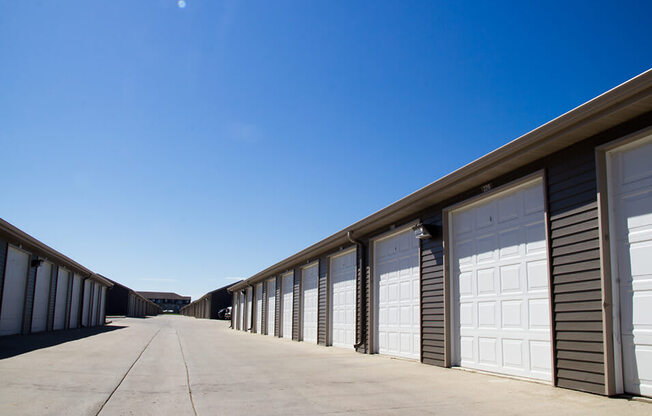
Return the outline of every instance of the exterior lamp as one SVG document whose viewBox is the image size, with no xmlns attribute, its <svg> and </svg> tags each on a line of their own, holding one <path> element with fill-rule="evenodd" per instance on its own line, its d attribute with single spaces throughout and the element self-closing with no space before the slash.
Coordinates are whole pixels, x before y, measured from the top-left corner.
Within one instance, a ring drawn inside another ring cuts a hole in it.
<svg viewBox="0 0 652 416">
<path fill-rule="evenodd" d="M 425 240 L 434 238 L 440 235 L 439 231 L 439 227 L 434 225 L 427 225 L 420 222 L 414 226 L 413 229 L 416 238 L 420 240 Z"/>
</svg>

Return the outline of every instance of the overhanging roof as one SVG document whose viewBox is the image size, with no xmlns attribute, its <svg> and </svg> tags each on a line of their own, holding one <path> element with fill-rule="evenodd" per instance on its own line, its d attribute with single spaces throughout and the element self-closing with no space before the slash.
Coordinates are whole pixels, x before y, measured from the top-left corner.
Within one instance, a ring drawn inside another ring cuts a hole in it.
<svg viewBox="0 0 652 416">
<path fill-rule="evenodd" d="M 593 135 L 652 110 L 652 68 L 639 75 L 539 127 L 388 206 L 297 253 L 240 282 L 229 287 L 229 291 L 238 290 L 272 275 L 283 272 L 293 266 L 315 258 L 319 254 L 333 250 L 348 243 L 347 233 L 351 232 L 355 236 L 363 236 L 384 227 L 388 227 L 403 218 L 415 215 L 427 208 L 466 191 L 484 184 L 488 179 L 500 176 L 583 140 Z"/>
<path fill-rule="evenodd" d="M 61 253 L 45 244 L 6 221 L 0 218 L 0 233 L 12 243 L 18 245 L 31 252 L 52 261 L 73 271 L 95 280 L 109 287 L 113 286 L 112 282 L 106 278 L 96 273 L 85 267 Z"/>
</svg>

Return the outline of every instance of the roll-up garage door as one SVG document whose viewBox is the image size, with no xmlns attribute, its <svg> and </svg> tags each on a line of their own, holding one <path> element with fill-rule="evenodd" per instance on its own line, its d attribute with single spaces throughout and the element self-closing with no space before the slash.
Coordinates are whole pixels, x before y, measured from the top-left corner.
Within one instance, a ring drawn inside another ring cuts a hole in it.
<svg viewBox="0 0 652 416">
<path fill-rule="evenodd" d="M 544 193 L 542 180 L 537 179 L 458 207 L 450 212 L 451 263 L 453 294 L 453 365 L 536 379 L 551 380 L 551 346 L 548 260 L 545 227 Z"/>
<path fill-rule="evenodd" d="M 276 279 L 272 278 L 267 281 L 267 300 L 266 323 L 266 331 L 267 335 L 274 336 L 276 301 Z"/>
<path fill-rule="evenodd" d="M 67 302 L 68 282 L 70 272 L 62 268 L 59 268 L 57 283 L 56 294 L 54 321 L 54 330 L 62 329 L 65 327 L 66 309 Z"/>
<path fill-rule="evenodd" d="M 340 347 L 353 348 L 355 341 L 356 281 L 356 251 L 354 250 L 347 253 L 340 254 L 331 258 L 329 271 L 330 275 L 330 287 L 331 321 L 330 325 L 331 341 L 331 345 Z"/>
<path fill-rule="evenodd" d="M 377 352 L 384 354 L 415 359 L 420 359 L 420 298 L 419 243 L 412 230 L 408 230 L 374 241 L 374 283 L 377 295 Z"/>
<path fill-rule="evenodd" d="M 78 326 L 81 295 L 82 277 L 76 274 L 74 276 L 70 314 L 69 327 L 72 328 L 77 328 Z"/>
<path fill-rule="evenodd" d="M 246 321 L 247 321 L 246 325 L 245 330 L 250 331 L 251 331 L 253 324 L 253 305 L 252 301 L 253 295 L 253 288 L 249 287 L 246 292 L 246 299 L 247 307 L 246 311 L 247 315 Z"/>
<path fill-rule="evenodd" d="M 34 300 L 34 306 L 32 320 L 32 332 L 38 332 L 45 331 L 47 327 L 48 305 L 49 294 L 52 275 L 53 264 L 49 262 L 43 262 L 38 268 L 37 273 Z"/>
<path fill-rule="evenodd" d="M 293 274 L 292 272 L 282 276 L 282 312 L 281 310 L 282 318 L 282 326 L 281 337 L 292 339 L 293 304 Z"/>
<path fill-rule="evenodd" d="M 608 160 L 608 177 L 609 211 L 611 234 L 612 274 L 614 293 L 619 306 L 619 317 L 614 326 L 615 333 L 620 335 L 620 351 L 616 351 L 616 360 L 619 353 L 622 354 L 622 376 L 624 392 L 652 396 L 652 162 L 652 135 L 646 138 L 618 149 L 610 154 Z"/>
<path fill-rule="evenodd" d="M 30 258 L 29 254 L 17 248 L 9 246 L 7 256 L 1 309 L 0 312 L 0 335 L 21 334 L 23 318 L 23 312 L 29 262 Z"/>
<path fill-rule="evenodd" d="M 263 284 L 259 282 L 256 286 L 255 294 L 256 292 L 256 326 L 255 326 L 257 333 L 263 333 L 262 324 L 263 300 Z"/>
<path fill-rule="evenodd" d="M 318 300 L 318 264 L 316 264 L 305 268 L 301 270 L 302 278 L 302 300 L 303 304 L 302 317 L 302 331 L 303 341 L 317 343 Z"/>
</svg>

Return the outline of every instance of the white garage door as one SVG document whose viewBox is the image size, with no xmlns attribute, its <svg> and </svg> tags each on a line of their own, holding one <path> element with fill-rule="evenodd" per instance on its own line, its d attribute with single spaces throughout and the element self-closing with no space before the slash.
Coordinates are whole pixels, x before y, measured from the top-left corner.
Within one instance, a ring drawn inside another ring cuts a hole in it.
<svg viewBox="0 0 652 416">
<path fill-rule="evenodd" d="M 414 359 L 420 359 L 420 279 L 418 254 L 419 250 L 419 243 L 412 230 L 407 230 L 379 240 L 374 243 L 374 283 L 377 295 L 377 337 L 378 353 Z"/>
<path fill-rule="evenodd" d="M 513 188 L 451 212 L 451 248 L 454 303 L 453 364 L 465 367 L 536 379 L 551 380 L 550 312 L 547 246 L 545 236 L 544 192 L 541 179 Z"/>
<path fill-rule="evenodd" d="M 92 311 L 91 315 L 92 325 L 95 326 L 98 324 L 99 301 L 100 297 L 101 286 L 96 282 L 94 282 L 93 287 L 93 292 Z M 139 317 L 143 317 L 143 306 L 142 301 L 139 300 Z"/>
<path fill-rule="evenodd" d="M 302 314 L 302 329 L 303 341 L 317 343 L 317 337 L 318 305 L 318 263 L 313 266 L 307 267 L 302 270 L 303 313 Z"/>
<path fill-rule="evenodd" d="M 266 331 L 267 335 L 274 335 L 275 324 L 276 306 L 276 279 L 272 278 L 267 281 L 267 300 L 266 323 Z"/>
<path fill-rule="evenodd" d="M 54 318 L 54 329 L 57 330 L 65 328 L 65 316 L 67 300 L 68 281 L 70 272 L 62 268 L 59 268 L 58 275 L 56 292 L 56 296 Z"/>
<path fill-rule="evenodd" d="M 256 284 L 256 326 L 255 326 L 257 333 L 262 333 L 262 317 L 263 307 L 262 309 L 263 303 L 263 283 Z"/>
<path fill-rule="evenodd" d="M 356 251 L 355 250 L 332 257 L 330 261 L 330 284 L 331 324 L 330 322 L 331 343 L 333 346 L 353 348 L 355 341 L 355 322 L 356 300 Z"/>
<path fill-rule="evenodd" d="M 90 326 L 89 323 L 89 312 L 90 302 L 91 284 L 91 280 L 84 280 L 84 286 L 82 312 L 82 326 L 86 327 Z M 127 316 L 129 316 L 131 312 L 132 308 L 132 304 L 133 298 L 129 295 Z"/>
<path fill-rule="evenodd" d="M 70 313 L 69 328 L 77 328 L 78 326 L 81 295 L 82 283 L 82 276 L 75 274 L 73 282 L 72 298 Z"/>
<path fill-rule="evenodd" d="M 253 288 L 249 287 L 246 292 L 246 325 L 244 329 L 250 331 L 252 327 L 253 323 L 253 305 L 252 301 L 253 293 L 252 294 Z M 208 315 L 207 318 L 209 317 Z"/>
<path fill-rule="evenodd" d="M 282 326 L 281 337 L 292 339 L 292 329 L 293 307 L 293 274 L 292 272 L 282 276 Z"/>
<path fill-rule="evenodd" d="M 22 329 L 22 325 L 24 302 L 28 271 L 30 258 L 28 254 L 17 248 L 9 246 L 7 256 L 1 309 L 0 312 L 0 335 L 4 335 L 19 334 Z"/>
<path fill-rule="evenodd" d="M 47 326 L 48 304 L 51 277 L 53 264 L 49 262 L 43 262 L 38 268 L 37 273 L 34 300 L 34 306 L 32 320 L 32 332 L 41 332 L 46 330 Z"/>
<path fill-rule="evenodd" d="M 631 393 L 652 396 L 652 161 L 652 136 L 611 153 L 609 171 L 610 217 L 613 237 L 612 241 L 612 278 L 619 279 L 620 285 L 614 285 L 614 290 L 619 290 L 620 308 L 620 326 L 624 391 Z"/>
</svg>

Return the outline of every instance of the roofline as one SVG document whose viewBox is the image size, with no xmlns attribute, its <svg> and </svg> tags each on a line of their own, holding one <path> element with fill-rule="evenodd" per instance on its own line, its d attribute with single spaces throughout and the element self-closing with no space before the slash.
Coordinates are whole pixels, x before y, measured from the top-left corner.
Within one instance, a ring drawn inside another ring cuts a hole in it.
<svg viewBox="0 0 652 416">
<path fill-rule="evenodd" d="M 461 183 L 474 174 L 480 173 L 509 159 L 520 153 L 535 151 L 536 159 L 578 142 L 609 127 L 603 124 L 610 121 L 614 125 L 627 119 L 631 119 L 652 109 L 652 68 L 648 70 L 567 112 L 426 186 L 322 240 L 228 288 L 229 293 L 241 289 L 275 274 L 280 273 L 329 249 L 336 249 L 338 245 L 350 244 L 346 236 L 350 232 L 358 237 L 365 234 L 373 224 L 382 227 L 381 221 L 410 206 L 415 206 L 414 202 L 430 197 L 429 206 L 437 203 L 437 193 L 457 185 L 461 188 L 455 194 L 461 193 L 471 187 Z M 416 214 L 424 209 L 417 204 L 412 210 Z M 546 150 L 545 145 L 554 143 L 558 146 L 550 145 Z M 577 133 L 580 126 L 584 133 Z M 527 159 L 522 165 L 531 162 Z M 609 116 L 608 120 L 600 119 Z M 405 217 L 411 214 L 407 211 Z M 447 199 L 442 196 L 441 201 Z"/>
<path fill-rule="evenodd" d="M 97 274 L 63 254 L 23 231 L 0 217 L 0 234 L 4 234 L 7 238 L 12 239 L 11 243 L 16 243 L 28 250 L 36 252 L 35 254 L 43 256 L 47 260 L 51 260 L 76 272 L 83 274 L 109 287 L 113 286 L 113 283 L 103 276 Z"/>
</svg>

